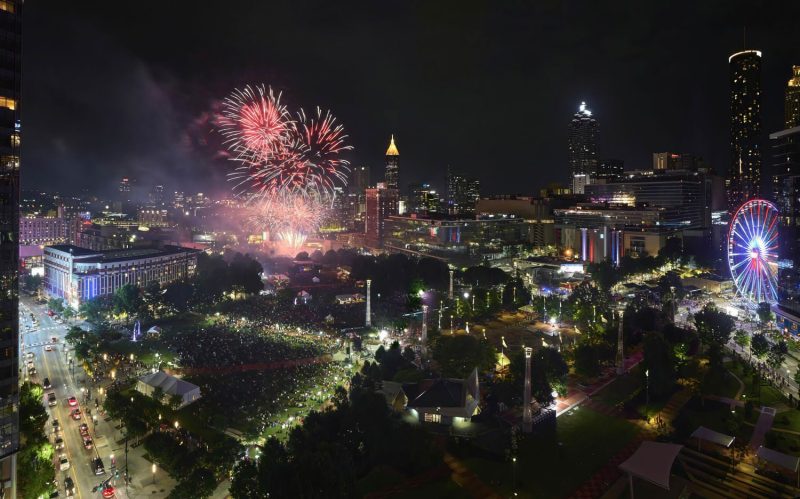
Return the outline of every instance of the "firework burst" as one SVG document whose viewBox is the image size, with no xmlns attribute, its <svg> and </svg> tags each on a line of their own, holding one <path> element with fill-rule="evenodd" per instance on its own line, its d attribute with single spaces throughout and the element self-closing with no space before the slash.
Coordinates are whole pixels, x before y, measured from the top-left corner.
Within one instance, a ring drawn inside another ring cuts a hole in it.
<svg viewBox="0 0 800 499">
<path fill-rule="evenodd" d="M 332 113 L 317 107 L 314 113 L 307 114 L 301 109 L 292 117 L 280 100 L 281 96 L 262 85 L 236 90 L 224 101 L 219 126 L 232 160 L 239 164 L 229 176 L 234 183 L 234 190 L 251 204 L 250 214 L 246 222 L 250 227 L 261 231 L 268 230 L 292 246 L 301 245 L 307 235 L 317 231 L 325 215 L 326 208 L 333 203 L 337 186 L 346 186 L 349 161 L 339 157 L 341 153 L 353 147 L 346 144 L 347 135 Z"/>
</svg>

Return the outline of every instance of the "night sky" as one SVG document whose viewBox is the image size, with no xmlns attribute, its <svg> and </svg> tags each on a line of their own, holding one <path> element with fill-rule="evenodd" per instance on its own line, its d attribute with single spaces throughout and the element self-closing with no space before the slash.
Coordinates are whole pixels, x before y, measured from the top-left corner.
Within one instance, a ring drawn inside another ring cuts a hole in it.
<svg viewBox="0 0 800 499">
<path fill-rule="evenodd" d="M 109 193 L 122 176 L 134 176 L 143 187 L 164 182 L 168 190 L 223 192 L 230 188 L 224 177 L 229 166 L 216 156 L 219 138 L 208 124 L 208 112 L 234 87 L 263 82 L 284 92 L 284 100 L 293 107 L 329 107 L 347 128 L 354 150 L 347 155 L 354 165 L 369 165 L 373 182 L 383 178 L 383 154 L 393 132 L 401 154 L 401 185 L 423 180 L 442 187 L 447 164 L 481 180 L 483 193 L 532 194 L 549 182 L 567 180 L 566 125 L 584 99 L 600 122 L 600 156 L 624 159 L 627 169 L 650 167 L 652 152 L 666 150 L 699 154 L 721 171 L 728 167 L 728 54 L 741 49 L 746 25 L 748 47 L 763 50 L 762 104 L 765 134 L 782 128 L 784 88 L 793 64 L 800 64 L 800 2 L 678 1 L 660 2 L 569 2 L 366 1 L 362 2 L 258 1 L 97 1 L 29 0 L 24 6 L 23 187 L 73 192 Z"/>
</svg>

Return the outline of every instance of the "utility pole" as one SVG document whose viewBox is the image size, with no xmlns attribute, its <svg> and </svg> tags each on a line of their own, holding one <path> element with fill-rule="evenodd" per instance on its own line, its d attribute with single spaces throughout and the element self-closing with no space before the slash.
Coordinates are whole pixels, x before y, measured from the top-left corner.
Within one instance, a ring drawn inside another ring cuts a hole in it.
<svg viewBox="0 0 800 499">
<path fill-rule="evenodd" d="M 529 434 L 532 430 L 532 419 L 531 396 L 531 367 L 532 347 L 525 347 L 524 354 L 525 352 L 525 371 L 523 413 L 523 431 Z"/>
<path fill-rule="evenodd" d="M 621 375 L 624 374 L 624 365 L 623 322 L 623 310 L 621 306 L 618 313 L 618 322 L 619 320 L 618 329 L 617 356 L 616 360 L 617 366 L 617 375 Z"/>
<path fill-rule="evenodd" d="M 365 327 L 371 327 L 371 279 L 367 279 L 366 284 L 366 308 Z"/>
</svg>

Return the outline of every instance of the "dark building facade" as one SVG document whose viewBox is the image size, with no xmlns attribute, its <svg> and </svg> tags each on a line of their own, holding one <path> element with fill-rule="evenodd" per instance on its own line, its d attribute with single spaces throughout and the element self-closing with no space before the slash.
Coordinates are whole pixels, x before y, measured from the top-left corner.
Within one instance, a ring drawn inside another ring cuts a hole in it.
<svg viewBox="0 0 800 499">
<path fill-rule="evenodd" d="M 595 178 L 605 180 L 621 180 L 624 175 L 624 161 L 617 159 L 601 159 L 598 163 Z"/>
<path fill-rule="evenodd" d="M 730 96 L 730 163 L 726 182 L 729 210 L 732 214 L 744 201 L 760 196 L 760 189 L 762 162 L 760 145 L 761 135 L 761 92 L 760 88 L 761 68 L 761 52 L 756 50 L 745 50 L 729 56 Z"/>
<path fill-rule="evenodd" d="M 793 74 L 791 79 L 788 81 L 785 96 L 785 128 L 788 129 L 800 126 L 800 66 L 795 65 L 792 69 Z"/>
<path fill-rule="evenodd" d="M 770 134 L 770 139 L 772 154 L 772 166 L 775 173 L 772 184 L 772 196 L 780 213 L 781 223 L 781 257 L 795 259 L 795 265 L 800 264 L 800 242 L 797 237 L 800 232 L 800 125 L 792 128 Z"/>
<path fill-rule="evenodd" d="M 454 172 L 448 167 L 447 174 L 447 213 L 453 215 L 474 215 L 475 211 L 475 206 L 480 197 L 480 184 L 479 180 L 467 177 L 461 174 Z"/>
<path fill-rule="evenodd" d="M 385 180 L 386 188 L 391 189 L 399 189 L 399 153 L 392 134 L 389 146 L 386 152 Z"/>
<path fill-rule="evenodd" d="M 680 170 L 654 172 L 632 172 L 622 181 L 609 182 L 604 184 L 592 184 L 585 186 L 585 194 L 593 203 L 608 203 L 612 205 L 633 207 L 641 204 L 662 210 L 659 226 L 675 229 L 692 229 L 709 228 L 711 224 L 712 183 L 710 178 L 703 173 Z"/>
<path fill-rule="evenodd" d="M 592 115 L 585 102 L 582 102 L 577 113 L 573 117 L 568 126 L 568 154 L 569 170 L 571 175 L 570 182 L 579 175 L 595 176 L 598 162 L 598 146 L 599 126 L 597 120 Z"/>
<path fill-rule="evenodd" d="M 15 454 L 19 448 L 19 416 L 18 412 L 19 384 L 19 357 L 18 292 L 19 198 L 21 78 L 22 0 L 5 0 L 0 3 L 0 43 L 2 50 L 0 61 L 0 478 L 4 492 L 10 491 L 9 497 L 15 497 Z"/>
</svg>

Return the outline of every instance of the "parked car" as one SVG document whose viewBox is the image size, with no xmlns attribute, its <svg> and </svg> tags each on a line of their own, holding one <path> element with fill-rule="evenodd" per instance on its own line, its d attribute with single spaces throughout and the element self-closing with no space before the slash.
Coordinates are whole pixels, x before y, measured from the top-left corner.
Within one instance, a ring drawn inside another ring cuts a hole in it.
<svg viewBox="0 0 800 499">
<path fill-rule="evenodd" d="M 64 442 L 62 438 L 61 437 L 57 437 L 54 442 L 54 446 L 56 450 L 60 450 L 64 449 Z"/>
<path fill-rule="evenodd" d="M 75 486 L 74 482 L 72 478 L 68 476 L 64 479 L 65 495 L 67 497 L 74 497 L 75 493 Z"/>
<path fill-rule="evenodd" d="M 48 389 L 52 388 L 51 382 L 50 382 L 49 378 L 45 377 L 43 381 L 43 387 L 44 389 Z"/>
<path fill-rule="evenodd" d="M 61 454 L 59 459 L 60 461 L 60 469 L 61 471 L 65 471 L 69 469 L 70 468 L 70 464 L 66 454 Z"/>
<path fill-rule="evenodd" d="M 81 419 L 81 413 L 80 409 L 76 408 L 77 409 L 72 410 L 71 414 L 70 414 L 72 419 L 77 421 Z"/>
<path fill-rule="evenodd" d="M 73 396 L 68 398 L 68 405 L 74 407 L 78 405 L 78 401 L 77 401 L 76 397 Z"/>
<path fill-rule="evenodd" d="M 93 440 L 88 436 L 84 436 L 83 440 L 85 449 L 89 450 L 93 448 Z"/>
<path fill-rule="evenodd" d="M 51 392 L 47 394 L 48 406 L 52 407 L 57 405 L 57 400 L 56 396 L 54 392 Z"/>
<path fill-rule="evenodd" d="M 45 351 L 48 352 L 52 352 L 53 350 L 52 346 L 48 344 L 48 345 L 45 346 Z"/>
<path fill-rule="evenodd" d="M 79 428 L 79 431 L 82 436 L 88 436 L 88 426 L 86 423 L 82 423 Z"/>
</svg>

